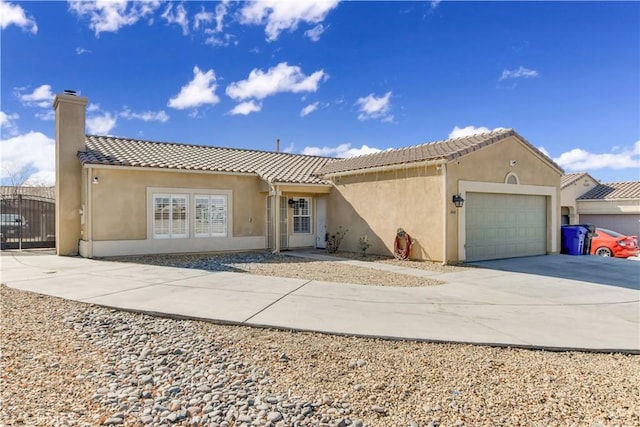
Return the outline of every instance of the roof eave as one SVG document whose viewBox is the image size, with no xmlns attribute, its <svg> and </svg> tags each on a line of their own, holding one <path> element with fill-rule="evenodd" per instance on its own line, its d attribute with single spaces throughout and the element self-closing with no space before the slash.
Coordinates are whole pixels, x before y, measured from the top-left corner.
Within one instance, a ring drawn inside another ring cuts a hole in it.
<svg viewBox="0 0 640 427">
<path fill-rule="evenodd" d="M 617 198 L 613 198 L 583 199 L 579 199 L 581 198 L 576 199 L 576 201 L 581 202 L 610 202 L 631 201 L 636 201 L 640 200 L 640 196 L 638 197 Z"/>
<path fill-rule="evenodd" d="M 221 171 L 200 169 L 193 169 L 152 167 L 142 166 L 119 165 L 84 162 L 80 161 L 83 168 L 102 169 L 133 170 L 147 172 L 161 172 L 184 173 L 194 173 L 207 174 L 226 175 L 249 176 L 259 177 L 257 173 L 247 172 Z"/>
<path fill-rule="evenodd" d="M 579 173 L 571 180 L 562 185 L 561 184 L 561 189 L 565 189 L 574 184 L 581 179 L 587 177 L 591 179 L 594 183 L 599 184 L 599 182 L 588 173 L 586 172 L 581 172 L 583 173 Z"/>
<path fill-rule="evenodd" d="M 562 175 L 566 174 L 563 168 L 556 163 L 548 156 L 543 153 L 532 144 L 519 134 L 515 131 L 513 131 L 513 136 L 520 140 L 526 146 L 532 151 L 532 153 L 538 157 Z"/>
<path fill-rule="evenodd" d="M 425 166 L 440 165 L 446 163 L 447 159 L 438 159 L 434 160 L 430 160 L 415 162 L 387 165 L 367 168 L 348 170 L 350 171 L 337 172 L 322 174 L 317 175 L 327 179 L 345 176 L 366 174 L 370 173 L 391 171 L 401 169 L 421 167 Z"/>
<path fill-rule="evenodd" d="M 332 187 L 332 184 L 328 183 L 310 183 L 298 182 L 276 181 L 265 181 L 272 185 L 293 186 L 301 186 L 309 187 L 307 186 L 318 187 Z"/>
</svg>

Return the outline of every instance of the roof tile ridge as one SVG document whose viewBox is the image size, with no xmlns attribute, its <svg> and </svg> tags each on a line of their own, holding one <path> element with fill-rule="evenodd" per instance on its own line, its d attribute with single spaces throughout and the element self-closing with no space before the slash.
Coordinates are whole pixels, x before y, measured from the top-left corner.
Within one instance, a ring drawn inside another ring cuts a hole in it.
<svg viewBox="0 0 640 427">
<path fill-rule="evenodd" d="M 163 145 L 183 146 L 212 149 L 248 152 L 253 152 L 278 155 L 287 156 L 291 156 L 309 158 L 336 159 L 340 159 L 335 157 L 314 155 L 293 153 L 280 152 L 247 148 L 227 147 L 223 146 L 200 144 L 180 142 L 170 141 L 159 141 L 111 135 L 107 135 L 85 134 L 86 138 L 98 138 L 102 139 L 106 138 L 115 140 L 119 140 L 124 142 L 143 143 Z"/>
<path fill-rule="evenodd" d="M 621 184 L 640 184 L 640 181 L 613 181 L 611 182 L 602 182 L 598 185 L 604 185 Z"/>
</svg>

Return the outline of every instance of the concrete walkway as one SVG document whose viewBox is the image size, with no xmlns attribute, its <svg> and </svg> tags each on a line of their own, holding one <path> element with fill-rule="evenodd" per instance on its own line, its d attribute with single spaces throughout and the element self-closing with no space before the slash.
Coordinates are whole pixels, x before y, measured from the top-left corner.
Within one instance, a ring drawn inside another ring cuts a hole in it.
<svg viewBox="0 0 640 427">
<path fill-rule="evenodd" d="M 615 286 L 559 277 L 485 268 L 455 273 L 442 273 L 304 253 L 289 253 L 293 256 L 310 257 L 443 280 L 446 285 L 420 288 L 397 288 L 334 283 L 233 273 L 99 261 L 80 258 L 61 257 L 35 252 L 4 252 L 0 258 L 1 282 L 13 288 L 126 310 L 229 323 L 363 336 L 559 349 L 581 349 L 640 353 L 640 291 L 629 286 Z M 548 256 L 548 262 L 561 263 L 585 257 Z"/>
</svg>

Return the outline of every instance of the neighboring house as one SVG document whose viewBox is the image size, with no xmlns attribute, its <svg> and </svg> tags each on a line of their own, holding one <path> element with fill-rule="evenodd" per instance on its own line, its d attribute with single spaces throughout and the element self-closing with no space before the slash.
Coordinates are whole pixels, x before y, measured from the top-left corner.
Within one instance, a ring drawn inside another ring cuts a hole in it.
<svg viewBox="0 0 640 427">
<path fill-rule="evenodd" d="M 359 236 L 368 235 L 373 244 L 370 253 L 391 254 L 397 228 L 404 228 L 415 242 L 411 258 L 451 262 L 543 254 L 559 252 L 560 186 L 561 168 L 514 131 L 509 129 L 474 136 L 443 141 L 347 159 L 339 159 L 271 152 L 144 141 L 134 139 L 85 135 L 85 110 L 87 98 L 62 93 L 53 100 L 56 117 L 57 253 L 62 255 L 79 253 L 85 257 L 114 255 L 262 249 L 277 251 L 289 248 L 324 247 L 326 232 L 333 233 L 341 226 L 349 229 L 342 248 L 357 252 Z M 464 198 L 463 207 L 454 206 L 453 196 Z"/>
<path fill-rule="evenodd" d="M 623 182 L 601 183 L 578 197 L 576 202 L 580 223 L 588 223 L 604 228 L 614 230 L 627 235 L 640 236 L 640 180 L 631 182 Z"/>
<path fill-rule="evenodd" d="M 600 227 L 610 229 L 628 235 L 640 235 L 640 181 L 624 182 L 601 183 L 585 172 L 564 174 L 561 180 L 561 224 L 593 224 Z"/>
<path fill-rule="evenodd" d="M 580 196 L 600 184 L 599 182 L 586 172 L 577 172 L 563 175 L 561 179 L 561 222 L 563 225 L 580 223 L 577 207 L 576 199 Z"/>
</svg>

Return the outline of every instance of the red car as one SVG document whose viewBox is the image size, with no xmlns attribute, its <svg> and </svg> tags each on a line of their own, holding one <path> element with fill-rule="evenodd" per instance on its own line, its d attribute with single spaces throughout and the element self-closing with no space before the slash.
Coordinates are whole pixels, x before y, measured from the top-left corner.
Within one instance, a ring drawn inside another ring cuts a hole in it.
<svg viewBox="0 0 640 427">
<path fill-rule="evenodd" d="M 638 246 L 637 236 L 626 236 L 611 230 L 600 228 L 596 228 L 595 234 L 592 236 L 590 254 L 609 257 L 627 258 L 631 256 L 638 256 L 640 253 Z"/>
</svg>

